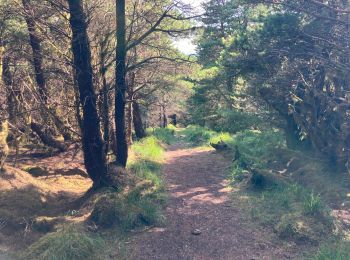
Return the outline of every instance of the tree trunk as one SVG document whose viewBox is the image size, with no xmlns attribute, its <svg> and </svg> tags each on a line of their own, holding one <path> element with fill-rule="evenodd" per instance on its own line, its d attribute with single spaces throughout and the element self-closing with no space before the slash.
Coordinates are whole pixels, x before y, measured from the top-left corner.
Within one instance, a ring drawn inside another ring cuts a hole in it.
<svg viewBox="0 0 350 260">
<path fill-rule="evenodd" d="M 90 46 L 87 33 L 87 26 L 81 0 L 68 0 L 70 16 L 70 24 L 72 32 L 72 45 L 73 57 L 80 97 L 80 102 L 83 109 L 83 126 L 82 143 L 84 155 L 84 161 L 86 169 L 96 188 L 103 186 L 108 185 L 107 176 L 106 156 L 100 130 L 100 122 L 96 106 L 96 97 L 94 92 L 93 79 L 93 74 L 91 62 L 91 57 Z"/>
<path fill-rule="evenodd" d="M 42 115 L 45 121 L 49 118 L 51 118 L 58 131 L 62 134 L 65 140 L 68 141 L 72 140 L 72 133 L 64 123 L 59 117 L 57 112 L 54 108 L 50 108 L 48 104 L 48 93 L 46 81 L 43 69 L 43 58 L 41 45 L 41 41 L 36 32 L 33 7 L 29 0 L 22 0 L 22 3 L 25 9 L 28 14 L 25 15 L 25 19 L 29 35 L 29 39 L 30 45 L 32 49 L 33 63 L 36 83 L 37 83 L 39 95 L 43 106 Z"/>
<path fill-rule="evenodd" d="M 106 66 L 106 62 L 107 48 L 106 50 L 107 39 L 105 39 L 101 44 L 100 59 L 100 72 L 102 80 L 102 108 L 103 132 L 103 139 L 105 143 L 106 154 L 108 154 L 108 152 L 110 148 L 110 117 L 109 119 L 110 111 L 109 106 L 110 102 L 109 93 L 109 87 L 107 81 L 106 74 L 107 70 Z"/>
<path fill-rule="evenodd" d="M 132 116 L 133 118 L 132 109 L 132 104 L 130 101 L 127 106 L 127 142 L 129 146 L 132 144 L 132 120 L 133 122 Z"/>
<path fill-rule="evenodd" d="M 38 87 L 39 94 L 42 101 L 46 106 L 47 103 L 48 94 L 47 92 L 46 83 L 42 67 L 43 59 L 42 57 L 41 42 L 39 38 L 36 33 L 35 26 L 35 22 L 33 16 L 32 18 L 33 11 L 32 4 L 31 6 L 30 0 L 22 0 L 22 3 L 26 11 L 27 12 L 31 12 L 32 14 L 25 15 L 25 20 L 28 28 L 30 44 L 32 49 L 33 61 L 35 77 Z"/>
<path fill-rule="evenodd" d="M 65 144 L 58 141 L 50 134 L 44 131 L 43 132 L 44 127 L 38 123 L 34 122 L 31 122 L 30 126 L 32 131 L 37 134 L 40 139 L 42 142 L 44 144 L 50 147 L 57 149 L 61 152 L 63 152 L 67 150 L 67 146 Z"/>
<path fill-rule="evenodd" d="M 126 33 L 125 0 L 117 0 L 116 3 L 117 27 L 117 39 L 116 62 L 116 78 L 115 101 L 115 114 L 116 136 L 116 143 L 117 149 L 116 160 L 116 164 L 121 166 L 126 167 L 128 156 L 128 148 L 126 136 L 125 121 L 126 92 L 127 88 L 126 79 Z"/>
<path fill-rule="evenodd" d="M 135 100 L 133 103 L 132 101 L 133 111 L 133 122 L 134 126 L 135 134 L 138 139 L 142 139 L 142 138 L 146 137 L 146 132 L 143 125 L 140 108 L 138 103 Z"/>
</svg>

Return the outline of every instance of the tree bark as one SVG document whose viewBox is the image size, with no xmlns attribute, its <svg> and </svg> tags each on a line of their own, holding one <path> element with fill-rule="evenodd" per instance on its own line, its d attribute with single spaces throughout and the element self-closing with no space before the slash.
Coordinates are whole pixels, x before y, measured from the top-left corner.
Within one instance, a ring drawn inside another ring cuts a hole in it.
<svg viewBox="0 0 350 260">
<path fill-rule="evenodd" d="M 49 94 L 48 93 L 46 81 L 43 68 L 43 58 L 41 44 L 41 40 L 38 36 L 36 31 L 35 24 L 33 6 L 29 0 L 22 0 L 23 6 L 28 14 L 25 15 L 25 19 L 29 35 L 29 40 L 32 51 L 34 72 L 35 74 L 35 78 L 38 88 L 39 96 L 41 100 L 43 107 L 42 115 L 46 122 L 46 119 L 51 118 L 54 124 L 58 130 L 63 136 L 66 141 L 72 140 L 72 134 L 68 128 L 60 118 L 58 115 L 57 111 L 49 106 L 48 101 Z"/>
<path fill-rule="evenodd" d="M 35 77 L 38 86 L 38 90 L 42 101 L 46 106 L 48 96 L 44 74 L 42 67 L 43 60 L 42 56 L 41 43 L 40 38 L 36 35 L 35 24 L 34 18 L 30 15 L 25 15 L 25 19 L 27 26 L 29 34 L 30 45 L 32 49 L 33 61 Z M 31 5 L 30 0 L 22 0 L 22 3 L 27 13 L 28 12 L 32 12 L 33 9 Z"/>
<path fill-rule="evenodd" d="M 126 81 L 126 27 L 125 4 L 125 0 L 117 0 L 116 3 L 117 27 L 117 34 L 116 67 L 116 75 L 115 98 L 115 114 L 116 136 L 116 143 L 117 149 L 116 160 L 116 164 L 121 166 L 126 167 L 128 156 L 128 146 L 126 136 L 125 117 L 126 95 L 127 86 Z"/>
<path fill-rule="evenodd" d="M 132 103 L 133 107 L 133 122 L 134 126 L 135 134 L 138 139 L 142 139 L 142 138 L 146 137 L 146 132 L 143 125 L 140 108 L 138 103 L 135 101 Z"/>
<path fill-rule="evenodd" d="M 100 122 L 96 106 L 96 98 L 93 83 L 93 74 L 91 62 L 91 57 L 90 46 L 87 33 L 87 26 L 81 0 L 68 0 L 70 16 L 70 24 L 72 32 L 72 45 L 73 57 L 80 97 L 80 102 L 83 109 L 83 116 L 82 123 L 83 127 L 82 142 L 85 166 L 89 176 L 93 181 L 94 187 L 97 188 L 108 185 L 107 176 L 106 156 L 100 130 Z"/>
</svg>

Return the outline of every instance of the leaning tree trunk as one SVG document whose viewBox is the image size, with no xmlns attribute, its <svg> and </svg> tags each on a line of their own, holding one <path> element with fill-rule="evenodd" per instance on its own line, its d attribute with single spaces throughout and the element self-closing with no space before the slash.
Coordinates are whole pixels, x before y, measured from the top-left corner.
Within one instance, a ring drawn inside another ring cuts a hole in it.
<svg viewBox="0 0 350 260">
<path fill-rule="evenodd" d="M 30 0 L 22 0 L 22 3 L 25 9 L 25 11 L 29 13 L 25 15 L 25 19 L 27 27 L 29 34 L 30 45 L 32 49 L 33 57 L 33 62 L 36 82 L 37 82 L 39 94 L 42 101 L 46 106 L 47 103 L 47 96 L 48 98 L 47 92 L 46 83 L 42 67 L 43 60 L 42 57 L 41 42 L 39 37 L 37 36 L 35 28 L 35 22 L 33 16 L 33 9 Z"/>
<path fill-rule="evenodd" d="M 72 134 L 62 120 L 60 119 L 56 110 L 48 105 L 48 93 L 46 81 L 43 68 L 43 57 L 41 45 L 41 41 L 37 34 L 36 29 L 34 17 L 33 4 L 31 4 L 30 0 L 22 0 L 23 7 L 25 8 L 26 13 L 24 17 L 26 22 L 29 35 L 29 41 L 32 51 L 34 72 L 35 74 L 35 78 L 38 88 L 39 96 L 42 103 L 43 107 L 42 113 L 44 118 L 51 118 L 54 124 L 58 130 L 63 136 L 66 141 L 72 140 Z"/>
<path fill-rule="evenodd" d="M 116 73 L 115 106 L 115 114 L 116 136 L 116 147 L 117 145 L 116 164 L 117 164 L 123 167 L 126 167 L 128 156 L 128 146 L 126 136 L 125 117 L 126 95 L 127 86 L 126 81 L 126 31 L 125 0 L 117 0 L 116 3 L 117 27 L 117 39 L 116 62 Z"/>
<path fill-rule="evenodd" d="M 19 113 L 20 108 L 20 104 L 19 100 L 20 92 L 19 90 L 15 90 L 12 81 L 13 81 L 8 58 L 5 56 L 3 56 L 2 63 L 2 80 L 5 86 L 8 93 L 7 101 L 8 103 L 9 122 L 14 126 L 17 126 L 17 117 Z M 67 147 L 65 144 L 58 141 L 50 134 L 44 131 L 43 132 L 44 127 L 38 123 L 34 122 L 31 122 L 30 127 L 32 131 L 36 134 L 44 145 L 57 149 L 61 152 L 67 151 Z M 17 150 L 18 148 L 17 136 L 15 135 L 13 139 Z"/>
<path fill-rule="evenodd" d="M 87 32 L 87 26 L 81 0 L 68 0 L 70 16 L 70 24 L 72 32 L 72 47 L 74 64 L 75 68 L 80 97 L 80 101 L 83 109 L 83 126 L 82 141 L 84 156 L 84 161 L 86 169 L 96 188 L 106 185 L 108 185 L 107 178 L 107 173 L 106 156 L 100 130 L 100 122 L 96 106 L 96 97 L 94 92 L 93 79 L 93 74 L 91 62 L 91 55 L 89 42 Z"/>
</svg>

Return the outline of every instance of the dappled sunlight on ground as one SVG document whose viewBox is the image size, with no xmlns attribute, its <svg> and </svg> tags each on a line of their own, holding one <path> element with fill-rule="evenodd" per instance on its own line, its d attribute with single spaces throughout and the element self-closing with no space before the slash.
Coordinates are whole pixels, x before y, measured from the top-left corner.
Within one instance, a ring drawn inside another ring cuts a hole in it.
<svg viewBox="0 0 350 260">
<path fill-rule="evenodd" d="M 40 173 L 40 176 L 34 176 L 30 173 L 10 166 L 6 166 L 6 172 L 0 173 L 0 252 L 11 251 L 24 247 L 34 242 L 44 234 L 50 231 L 59 223 L 78 222 L 86 219 L 86 215 L 78 213 L 75 209 L 80 205 L 78 201 L 92 185 L 91 181 L 82 169 L 82 165 L 79 159 L 66 161 L 60 159 L 68 154 L 53 157 L 43 158 L 20 158 L 17 162 L 17 167 L 24 169 L 32 169 L 36 168 L 34 173 Z"/>
<path fill-rule="evenodd" d="M 280 245 L 277 238 L 273 238 L 259 227 L 253 225 L 249 220 L 231 200 L 232 196 L 232 190 L 226 178 L 232 162 L 209 147 L 185 148 L 181 145 L 174 145 L 166 154 L 166 162 L 163 170 L 167 183 L 167 190 L 169 194 L 169 199 L 166 210 L 166 222 L 164 226 L 159 228 L 153 228 L 143 234 L 138 234 L 130 244 L 133 259 L 153 259 L 157 260 L 170 259 L 271 259 L 287 259 L 294 255 Z M 194 235 L 193 231 L 198 229 L 201 235 Z"/>
</svg>

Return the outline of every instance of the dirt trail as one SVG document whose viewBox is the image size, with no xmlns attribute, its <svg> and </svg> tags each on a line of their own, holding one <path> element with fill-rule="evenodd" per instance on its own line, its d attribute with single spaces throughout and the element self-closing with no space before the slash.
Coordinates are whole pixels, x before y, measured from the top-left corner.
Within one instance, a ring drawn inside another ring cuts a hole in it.
<svg viewBox="0 0 350 260">
<path fill-rule="evenodd" d="M 194 148 L 186 149 L 179 146 L 175 146 L 166 153 L 166 163 L 164 167 L 164 172 L 167 183 L 169 198 L 168 205 L 166 209 L 166 223 L 163 228 L 153 228 L 146 232 L 136 235 L 131 242 L 131 259 L 143 259 L 148 260 L 159 259 L 163 260 L 172 259 L 176 260 L 189 259 L 236 259 L 287 259 L 294 258 L 291 252 L 286 252 L 282 246 L 277 246 L 277 239 L 260 228 L 253 226 L 247 215 L 246 217 L 230 198 L 230 191 L 227 187 L 226 174 L 231 162 L 209 148 Z M 193 229 L 200 229 L 201 235 L 192 235 Z"/>
</svg>

